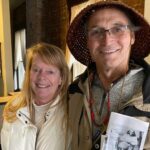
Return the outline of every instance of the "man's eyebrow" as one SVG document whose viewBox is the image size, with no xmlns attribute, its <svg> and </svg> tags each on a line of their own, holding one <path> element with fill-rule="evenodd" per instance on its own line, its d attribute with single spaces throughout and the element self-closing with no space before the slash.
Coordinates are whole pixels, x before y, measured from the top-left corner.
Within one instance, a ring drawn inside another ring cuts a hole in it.
<svg viewBox="0 0 150 150">
<path fill-rule="evenodd" d="M 127 25 L 129 24 L 120 23 L 122 22 L 118 22 L 113 24 L 115 26 L 117 26 Z"/>
<path fill-rule="evenodd" d="M 116 22 L 118 23 L 114 23 L 113 22 L 112 27 L 114 26 L 118 26 L 127 25 L 129 24 L 120 23 L 122 22 Z M 105 30 L 105 27 L 102 27 L 98 25 L 93 25 L 95 26 L 92 26 L 88 29 L 97 28 L 104 28 Z"/>
</svg>

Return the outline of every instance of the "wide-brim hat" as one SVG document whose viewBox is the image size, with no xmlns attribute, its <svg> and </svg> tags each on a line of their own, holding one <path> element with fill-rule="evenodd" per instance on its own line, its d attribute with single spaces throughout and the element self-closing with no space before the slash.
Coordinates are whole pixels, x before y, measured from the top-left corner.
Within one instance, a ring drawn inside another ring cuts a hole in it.
<svg viewBox="0 0 150 150">
<path fill-rule="evenodd" d="M 82 10 L 81 11 L 75 18 L 72 22 L 68 31 L 67 36 L 67 43 L 70 50 L 73 56 L 80 62 L 85 65 L 87 65 L 91 63 L 92 62 L 88 47 L 87 46 L 87 39 L 85 31 L 85 23 L 86 25 L 88 19 L 92 14 L 92 13 L 98 9 L 103 8 L 107 8 L 111 7 L 116 8 L 124 12 L 134 25 L 140 27 L 140 29 L 139 30 L 135 32 L 135 42 L 132 46 L 131 55 L 130 57 L 135 60 L 139 60 L 145 58 L 150 52 L 150 27 L 149 23 L 145 20 L 143 16 L 133 8 L 130 7 L 120 2 L 112 1 L 101 1 L 96 3 L 95 3 L 88 6 Z"/>
</svg>

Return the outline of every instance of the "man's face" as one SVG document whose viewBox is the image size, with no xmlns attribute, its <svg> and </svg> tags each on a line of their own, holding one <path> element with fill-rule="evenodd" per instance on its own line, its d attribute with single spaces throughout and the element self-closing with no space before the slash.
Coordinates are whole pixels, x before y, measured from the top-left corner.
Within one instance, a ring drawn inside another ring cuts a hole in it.
<svg viewBox="0 0 150 150">
<path fill-rule="evenodd" d="M 123 67 L 127 67 L 131 48 L 131 46 L 134 42 L 135 38 L 134 36 L 134 32 L 130 31 L 129 21 L 126 15 L 122 12 L 114 8 L 106 8 L 96 11 L 90 18 L 88 24 L 88 30 L 87 45 L 90 51 L 91 56 L 93 61 L 100 66 L 105 69 Z"/>
</svg>

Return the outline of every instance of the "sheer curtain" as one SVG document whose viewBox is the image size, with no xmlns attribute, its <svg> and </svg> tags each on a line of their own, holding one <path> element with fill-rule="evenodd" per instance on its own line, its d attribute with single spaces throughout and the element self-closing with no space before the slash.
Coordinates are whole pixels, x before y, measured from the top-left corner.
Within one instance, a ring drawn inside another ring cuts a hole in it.
<svg viewBox="0 0 150 150">
<path fill-rule="evenodd" d="M 26 46 L 26 38 L 25 29 L 24 29 L 17 31 L 15 34 L 15 52 L 14 67 L 14 90 L 16 91 L 21 89 L 22 88 L 22 84 L 24 79 L 25 69 L 25 62 Z"/>
</svg>

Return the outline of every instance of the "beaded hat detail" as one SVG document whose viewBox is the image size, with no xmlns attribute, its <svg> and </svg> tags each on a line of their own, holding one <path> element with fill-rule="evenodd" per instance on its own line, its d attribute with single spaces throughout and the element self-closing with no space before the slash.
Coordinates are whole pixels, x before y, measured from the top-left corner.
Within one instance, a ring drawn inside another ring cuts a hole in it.
<svg viewBox="0 0 150 150">
<path fill-rule="evenodd" d="M 72 54 L 78 61 L 87 66 L 89 64 L 92 62 L 88 47 L 87 46 L 87 42 L 85 28 L 87 22 L 92 13 L 99 9 L 104 8 L 114 8 L 118 9 L 126 14 L 126 15 L 136 27 L 137 26 L 141 28 L 139 30 L 135 32 L 135 42 L 132 46 L 131 55 L 130 57 L 135 60 L 139 60 L 145 58 L 150 52 L 150 26 L 149 24 L 144 18 L 141 14 L 134 9 L 120 2 L 112 1 L 101 1 L 96 3 L 95 3 L 88 6 L 82 10 L 81 11 L 75 18 L 72 22 L 68 31 L 67 38 L 67 43 L 70 50 Z"/>
</svg>

